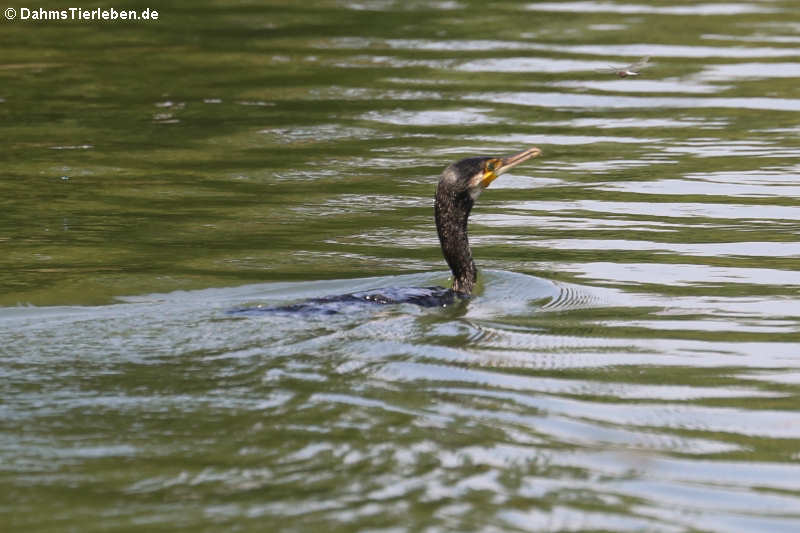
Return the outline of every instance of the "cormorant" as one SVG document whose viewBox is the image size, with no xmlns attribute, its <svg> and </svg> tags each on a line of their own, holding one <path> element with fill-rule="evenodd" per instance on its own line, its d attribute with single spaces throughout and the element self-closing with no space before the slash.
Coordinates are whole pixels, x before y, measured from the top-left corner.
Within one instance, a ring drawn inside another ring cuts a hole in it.
<svg viewBox="0 0 800 533">
<path fill-rule="evenodd" d="M 432 287 L 390 288 L 310 299 L 300 303 L 276 307 L 260 307 L 235 309 L 232 313 L 290 312 L 330 314 L 341 312 L 348 305 L 370 303 L 378 304 L 411 303 L 427 307 L 439 307 L 451 304 L 458 298 L 463 299 L 471 295 L 477 280 L 477 270 L 473 260 L 467 234 L 468 218 L 475 202 L 482 192 L 499 176 L 520 163 L 540 155 L 542 151 L 535 146 L 521 152 L 503 157 L 470 157 L 450 164 L 442 173 L 435 192 L 434 214 L 439 239 L 443 255 L 453 275 L 452 289 Z"/>
<path fill-rule="evenodd" d="M 443 172 L 435 192 L 435 220 L 442 252 L 453 274 L 453 291 L 461 295 L 470 296 L 477 279 L 477 272 L 468 242 L 467 228 L 468 218 L 474 203 L 483 191 L 500 175 L 511 168 L 541 153 L 540 148 L 532 147 L 521 152 L 505 157 L 475 157 L 463 159 L 448 166 Z"/>
</svg>

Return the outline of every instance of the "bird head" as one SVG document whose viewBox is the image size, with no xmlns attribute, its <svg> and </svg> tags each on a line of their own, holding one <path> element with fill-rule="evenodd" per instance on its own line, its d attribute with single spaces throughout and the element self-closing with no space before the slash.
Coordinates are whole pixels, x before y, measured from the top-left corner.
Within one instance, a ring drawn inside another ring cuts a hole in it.
<svg viewBox="0 0 800 533">
<path fill-rule="evenodd" d="M 517 165 L 531 158 L 541 155 L 541 150 L 535 146 L 521 152 L 503 157 L 474 157 L 463 159 L 450 165 L 443 173 L 441 183 L 446 186 L 457 195 L 467 193 L 474 202 L 483 191 L 500 175 Z"/>
</svg>

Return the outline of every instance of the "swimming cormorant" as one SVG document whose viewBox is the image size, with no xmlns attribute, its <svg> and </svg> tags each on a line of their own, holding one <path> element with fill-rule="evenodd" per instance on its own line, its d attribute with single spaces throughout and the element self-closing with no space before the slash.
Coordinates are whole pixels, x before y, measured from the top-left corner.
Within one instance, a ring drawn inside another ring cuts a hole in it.
<svg viewBox="0 0 800 533">
<path fill-rule="evenodd" d="M 231 313 L 290 312 L 331 314 L 340 312 L 348 305 L 369 303 L 378 304 L 411 303 L 427 307 L 439 307 L 451 304 L 458 298 L 469 298 L 477 281 L 477 271 L 469 246 L 467 230 L 469 216 L 474 203 L 483 191 L 499 176 L 520 163 L 540 155 L 542 151 L 535 146 L 518 153 L 503 157 L 469 157 L 451 164 L 443 171 L 436 189 L 434 206 L 435 222 L 443 255 L 453 275 L 452 290 L 441 287 L 386 288 L 348 294 L 309 299 L 300 303 L 276 307 L 241 308 Z"/>
<path fill-rule="evenodd" d="M 477 272 L 468 242 L 467 229 L 468 218 L 474 203 L 482 192 L 500 175 L 514 166 L 540 154 L 540 149 L 533 147 L 506 157 L 475 157 L 463 159 L 448 166 L 443 172 L 435 192 L 435 221 L 443 255 L 453 274 L 453 291 L 465 296 L 470 296 L 477 279 Z"/>
</svg>

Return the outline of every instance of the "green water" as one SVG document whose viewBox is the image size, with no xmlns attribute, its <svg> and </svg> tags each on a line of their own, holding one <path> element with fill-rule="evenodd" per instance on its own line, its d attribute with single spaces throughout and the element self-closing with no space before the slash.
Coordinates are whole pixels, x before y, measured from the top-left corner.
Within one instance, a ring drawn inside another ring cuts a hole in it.
<svg viewBox="0 0 800 533">
<path fill-rule="evenodd" d="M 797 531 L 800 527 L 800 243 L 800 12 L 794 2 L 339 2 L 131 4 L 125 9 L 159 9 L 157 22 L 0 21 L 0 523 L 4 531 L 683 531 Z M 325 316 L 231 315 L 231 309 L 379 288 L 449 283 L 433 225 L 432 196 L 440 170 L 461 157 L 510 153 L 537 145 L 544 153 L 500 178 L 481 197 L 470 218 L 470 238 L 482 281 L 474 299 L 443 310 L 394 305 Z M 637 77 L 620 79 L 596 69 L 629 63 L 647 54 L 654 64 Z"/>
</svg>

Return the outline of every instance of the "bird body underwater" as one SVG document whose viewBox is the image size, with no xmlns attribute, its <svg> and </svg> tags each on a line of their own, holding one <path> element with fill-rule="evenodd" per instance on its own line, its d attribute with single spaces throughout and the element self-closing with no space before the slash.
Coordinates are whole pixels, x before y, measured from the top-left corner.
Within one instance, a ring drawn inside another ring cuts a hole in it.
<svg viewBox="0 0 800 533">
<path fill-rule="evenodd" d="M 417 287 L 377 289 L 368 291 L 310 299 L 299 303 L 273 307 L 255 307 L 233 310 L 232 313 L 269 312 L 336 314 L 353 305 L 409 303 L 427 307 L 442 307 L 452 304 L 458 299 L 470 298 L 477 281 L 477 271 L 468 241 L 468 219 L 475 202 L 483 191 L 504 172 L 529 159 L 539 156 L 542 150 L 532 147 L 509 156 L 495 157 L 469 157 L 450 164 L 441 174 L 435 193 L 434 216 L 442 253 L 452 273 L 453 279 L 452 289 L 441 287 Z"/>
</svg>

